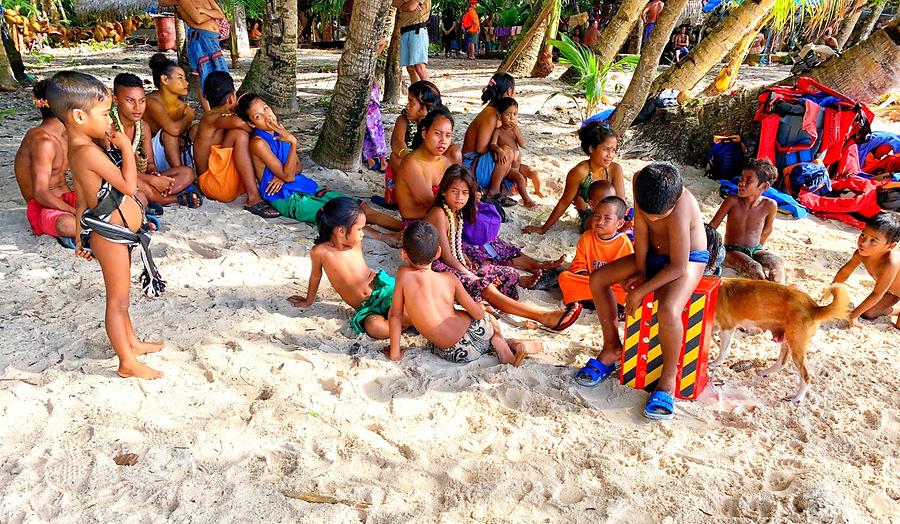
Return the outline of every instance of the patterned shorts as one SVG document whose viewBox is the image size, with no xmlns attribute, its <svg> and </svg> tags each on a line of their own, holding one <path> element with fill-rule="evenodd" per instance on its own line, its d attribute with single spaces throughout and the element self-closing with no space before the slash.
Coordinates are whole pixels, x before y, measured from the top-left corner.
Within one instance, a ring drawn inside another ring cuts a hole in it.
<svg viewBox="0 0 900 524">
<path fill-rule="evenodd" d="M 472 362 L 493 349 L 490 340 L 494 334 L 494 329 L 490 322 L 485 318 L 478 320 L 472 320 L 467 331 L 457 343 L 445 350 L 432 345 L 432 352 L 444 359 L 451 362 L 460 363 Z"/>
</svg>

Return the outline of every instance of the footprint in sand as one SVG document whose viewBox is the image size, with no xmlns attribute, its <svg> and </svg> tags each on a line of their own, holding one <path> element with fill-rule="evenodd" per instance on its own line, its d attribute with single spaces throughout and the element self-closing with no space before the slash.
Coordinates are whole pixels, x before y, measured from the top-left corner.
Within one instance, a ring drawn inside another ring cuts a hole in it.
<svg viewBox="0 0 900 524">
<path fill-rule="evenodd" d="M 204 258 L 209 259 L 215 259 L 221 257 L 221 250 L 212 246 L 208 246 L 200 243 L 193 240 L 188 240 L 188 246 L 195 252 Z"/>
<path fill-rule="evenodd" d="M 764 489 L 773 493 L 781 493 L 786 491 L 793 485 L 797 475 L 797 470 L 801 464 L 792 460 L 779 460 L 767 465 L 764 477 Z"/>
</svg>

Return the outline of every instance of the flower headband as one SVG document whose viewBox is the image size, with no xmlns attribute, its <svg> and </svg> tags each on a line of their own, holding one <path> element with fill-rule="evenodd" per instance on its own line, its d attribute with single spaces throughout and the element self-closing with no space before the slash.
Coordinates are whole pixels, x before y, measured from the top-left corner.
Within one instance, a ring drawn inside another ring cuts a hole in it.
<svg viewBox="0 0 900 524">
<path fill-rule="evenodd" d="M 50 106 L 48 100 L 47 100 L 43 98 L 33 98 L 33 102 L 36 108 L 49 108 Z"/>
<path fill-rule="evenodd" d="M 496 84 L 496 82 L 494 78 L 491 78 L 488 83 L 488 86 L 495 86 Z"/>
</svg>

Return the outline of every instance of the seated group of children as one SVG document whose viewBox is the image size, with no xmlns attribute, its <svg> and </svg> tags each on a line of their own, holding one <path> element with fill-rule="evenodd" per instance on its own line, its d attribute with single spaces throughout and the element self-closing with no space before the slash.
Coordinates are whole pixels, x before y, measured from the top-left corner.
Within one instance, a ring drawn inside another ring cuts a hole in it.
<svg viewBox="0 0 900 524">
<path fill-rule="evenodd" d="M 296 138 L 282 126 L 264 100 L 252 93 L 237 97 L 228 73 L 210 73 L 202 87 L 212 109 L 203 115 L 196 130 L 175 140 L 154 134 L 178 149 L 178 155 L 163 154 L 176 163 L 182 158 L 183 140 L 191 140 L 196 164 L 206 163 L 199 185 L 223 189 L 238 166 L 218 169 L 211 165 L 248 164 L 260 197 L 281 214 L 318 225 L 307 295 L 288 298 L 299 308 L 313 303 L 323 270 L 342 299 L 357 311 L 350 323 L 355 332 L 390 341 L 388 357 L 401 359 L 400 333 L 410 325 L 431 342 L 437 355 L 454 362 L 469 362 L 493 349 L 503 363 L 517 364 L 539 346 L 534 342 L 504 340 L 492 313 L 495 309 L 534 320 L 558 332 L 572 325 L 588 300 L 596 309 L 603 335 L 603 349 L 574 378 L 580 385 L 595 386 L 613 374 L 623 346 L 618 332 L 619 304 L 630 315 L 647 293 L 657 292 L 659 333 L 664 362 L 661 378 L 644 411 L 647 417 L 664 420 L 675 415 L 673 395 L 683 332 L 680 312 L 717 253 L 708 252 L 707 233 L 696 199 L 684 186 L 680 171 L 668 163 L 650 163 L 633 177 L 634 219 L 627 221 L 621 167 L 613 162 L 617 138 L 608 127 L 584 126 L 581 145 L 590 158 L 569 172 L 563 198 L 573 189 L 562 211 L 573 202 L 590 213 L 572 265 L 558 278 L 567 307 L 555 312 L 517 301 L 518 269 L 538 274 L 563 262 L 539 262 L 495 237 L 475 243 L 462 240 L 494 207 L 478 200 L 479 186 L 470 170 L 447 160 L 434 188 L 430 204 L 405 224 L 339 193 L 320 190 L 317 184 L 301 174 Z M 128 314 L 130 246 L 138 246 L 144 261 L 143 290 L 153 296 L 166 288 L 149 254 L 142 201 L 136 197 L 146 183 L 145 198 L 161 200 L 175 198 L 189 206 L 197 203 L 199 192 L 185 194 L 194 180 L 175 167 L 158 174 L 147 138 L 155 132 L 141 121 L 142 93 L 126 80 L 118 81 L 113 92 L 90 75 L 62 71 L 45 84 L 48 106 L 65 126 L 64 143 L 54 142 L 50 131 L 62 136 L 52 122 L 33 142 L 49 149 L 65 147 L 75 183 L 74 200 L 62 193 L 58 181 L 48 183 L 53 196 L 73 207 L 72 235 L 78 256 L 99 260 L 107 289 L 106 330 L 120 362 L 119 375 L 155 378 L 161 374 L 137 361 L 136 356 L 161 349 L 161 344 L 141 342 L 135 336 Z M 726 200 L 711 222 L 713 229 L 726 219 L 726 263 L 749 277 L 785 281 L 782 261 L 762 248 L 773 228 L 775 208 L 762 194 L 777 174 L 771 164 L 755 160 L 744 171 L 737 195 Z M 870 219 L 859 240 L 857 251 L 834 279 L 842 283 L 860 262 L 876 279 L 875 290 L 853 311 L 853 320 L 890 314 L 900 295 L 900 255 L 892 251 L 900 238 L 900 218 L 886 211 Z M 369 223 L 402 232 L 401 266 L 395 278 L 368 268 L 360 244 Z M 439 107 L 423 119 L 423 128 L 431 130 L 421 143 L 434 154 L 446 151 L 453 118 Z M 43 189 L 60 165 L 41 175 Z M 407 161 L 416 162 L 415 152 L 399 160 L 402 172 Z M 117 118 L 109 116 L 113 99 L 117 101 Z M 166 185 L 153 183 L 156 177 L 170 178 Z M 57 233 L 71 225 L 56 221 Z M 528 232 L 545 233 L 549 225 Z M 633 245 L 627 233 L 633 227 Z M 243 146 L 250 154 L 241 159 Z"/>
</svg>

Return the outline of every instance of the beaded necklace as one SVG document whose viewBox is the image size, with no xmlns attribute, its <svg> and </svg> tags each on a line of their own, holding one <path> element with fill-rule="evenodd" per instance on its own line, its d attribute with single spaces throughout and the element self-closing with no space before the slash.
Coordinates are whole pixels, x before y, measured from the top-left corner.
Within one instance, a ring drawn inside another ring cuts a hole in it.
<svg viewBox="0 0 900 524">
<path fill-rule="evenodd" d="M 139 121 L 135 123 L 135 135 L 132 144 L 135 156 L 137 170 L 142 173 L 146 172 L 148 161 L 142 150 L 143 144 L 143 124 Z M 124 127 L 118 114 L 117 107 L 112 105 L 110 113 L 115 125 L 117 131 L 124 133 Z"/>
<path fill-rule="evenodd" d="M 458 213 L 453 213 L 446 203 L 442 206 L 448 219 L 449 225 L 449 236 L 451 253 L 458 261 L 464 265 L 466 264 L 462 246 L 462 240 L 463 222 L 460 218 Z"/>
</svg>

